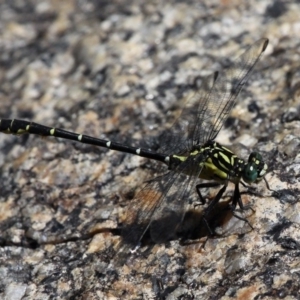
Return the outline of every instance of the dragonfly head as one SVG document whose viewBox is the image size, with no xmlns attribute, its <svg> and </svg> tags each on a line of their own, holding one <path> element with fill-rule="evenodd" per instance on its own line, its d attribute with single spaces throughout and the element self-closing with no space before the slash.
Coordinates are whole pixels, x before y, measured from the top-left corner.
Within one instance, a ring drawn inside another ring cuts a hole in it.
<svg viewBox="0 0 300 300">
<path fill-rule="evenodd" d="M 260 181 L 264 176 L 266 173 L 268 167 L 266 163 L 265 164 L 262 157 L 259 153 L 255 152 L 252 152 L 249 157 L 248 162 L 245 167 L 243 173 L 242 177 L 245 182 L 251 184 L 251 183 Z"/>
</svg>

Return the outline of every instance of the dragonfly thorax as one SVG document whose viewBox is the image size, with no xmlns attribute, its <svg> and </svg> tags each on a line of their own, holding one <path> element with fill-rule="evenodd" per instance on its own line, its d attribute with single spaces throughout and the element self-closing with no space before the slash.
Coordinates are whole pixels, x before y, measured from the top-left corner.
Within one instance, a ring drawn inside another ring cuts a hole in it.
<svg viewBox="0 0 300 300">
<path fill-rule="evenodd" d="M 264 163 L 261 155 L 255 152 L 251 153 L 247 162 L 236 155 L 229 149 L 213 141 L 209 141 L 201 146 L 194 146 L 188 154 L 174 155 L 170 157 L 169 169 L 190 175 L 192 174 L 202 179 L 213 180 L 223 183 L 226 181 L 230 181 L 237 184 L 241 179 L 247 183 L 252 183 L 261 180 L 266 173 L 267 169 L 267 165 Z"/>
<path fill-rule="evenodd" d="M 239 182 L 242 176 L 244 169 L 246 165 L 245 161 L 237 156 L 229 149 L 223 146 L 218 143 L 213 141 L 208 141 L 202 148 L 203 153 L 207 153 L 207 158 L 203 164 L 202 170 L 199 176 L 200 179 L 214 180 L 223 183 L 226 181 L 230 181 L 235 183 Z"/>
</svg>

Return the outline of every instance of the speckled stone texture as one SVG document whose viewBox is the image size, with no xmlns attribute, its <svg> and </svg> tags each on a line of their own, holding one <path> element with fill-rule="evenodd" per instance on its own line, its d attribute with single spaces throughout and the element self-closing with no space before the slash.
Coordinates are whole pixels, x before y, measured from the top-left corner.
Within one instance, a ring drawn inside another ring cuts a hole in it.
<svg viewBox="0 0 300 300">
<path fill-rule="evenodd" d="M 250 193 L 244 188 L 242 198 L 245 205 L 252 205 L 253 211 L 247 211 L 247 218 L 254 229 L 232 216 L 227 216 L 216 230 L 219 235 L 208 240 L 203 248 L 204 237 L 183 243 L 178 239 L 160 244 L 150 243 L 142 249 L 143 256 L 128 258 L 125 265 L 118 266 L 118 254 L 110 255 L 120 240 L 117 228 L 120 215 L 124 214 L 136 191 L 143 186 L 143 181 L 154 176 L 156 166 L 144 158 L 58 139 L 0 134 L 0 299 L 299 299 L 300 279 L 300 97 L 300 4 L 295 1 L 210 1 L 99 1 L 12 0 L 0 2 L 0 118 L 20 118 L 137 146 L 157 147 L 155 136 L 167 129 L 178 115 L 186 99 L 194 90 L 203 77 L 226 65 L 247 46 L 262 37 L 271 39 L 268 48 L 256 67 L 218 138 L 221 143 L 234 146 L 241 142 L 250 149 L 259 150 L 269 164 L 268 183 L 277 193 L 268 190 L 264 182 L 253 186 Z M 218 190 L 213 188 L 206 194 L 211 200 Z M 233 194 L 231 184 L 223 200 Z"/>
</svg>

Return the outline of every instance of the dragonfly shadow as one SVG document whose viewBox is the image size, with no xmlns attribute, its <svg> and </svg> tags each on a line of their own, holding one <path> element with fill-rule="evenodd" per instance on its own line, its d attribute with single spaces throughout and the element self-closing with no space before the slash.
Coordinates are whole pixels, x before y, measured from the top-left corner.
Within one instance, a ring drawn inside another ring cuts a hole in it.
<svg viewBox="0 0 300 300">
<path fill-rule="evenodd" d="M 132 241 L 136 241 L 135 234 L 136 227 L 134 224 L 128 225 L 124 225 L 119 230 L 115 231 L 116 234 L 120 234 L 125 244 L 129 245 L 133 249 L 138 246 L 142 247 L 146 246 L 150 247 L 159 244 L 163 244 L 173 240 L 180 240 L 183 244 L 187 241 L 196 241 L 202 238 L 213 238 L 222 235 L 218 229 L 225 227 L 234 216 L 234 214 L 231 208 L 231 199 L 224 201 L 217 204 L 208 215 L 205 215 L 205 221 L 204 218 L 205 210 L 201 207 L 194 208 L 187 211 L 182 221 L 181 216 L 174 211 L 170 211 L 161 218 L 153 221 L 148 227 L 139 245 L 134 244 Z M 137 231 L 136 234 L 141 233 Z"/>
<path fill-rule="evenodd" d="M 220 230 L 221 228 L 225 228 L 228 223 L 234 218 L 234 213 L 231 206 L 231 198 L 230 200 L 219 202 L 212 210 L 209 214 L 205 214 L 205 210 L 193 209 L 186 212 L 185 217 L 183 221 L 179 231 L 177 233 L 178 237 L 184 245 L 186 241 L 192 242 L 195 241 L 195 242 L 202 238 L 206 238 L 205 241 L 209 238 L 214 238 L 220 236 L 226 235 L 226 233 L 221 230 L 221 233 Z M 233 234 L 236 232 L 232 231 L 231 233 Z"/>
</svg>

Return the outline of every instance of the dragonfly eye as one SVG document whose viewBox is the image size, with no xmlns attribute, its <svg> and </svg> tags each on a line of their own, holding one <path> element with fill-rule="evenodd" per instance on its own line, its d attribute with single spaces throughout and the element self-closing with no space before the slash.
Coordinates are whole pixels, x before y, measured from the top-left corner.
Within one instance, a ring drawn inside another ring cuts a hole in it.
<svg viewBox="0 0 300 300">
<path fill-rule="evenodd" d="M 267 169 L 267 164 L 264 163 L 263 160 L 262 156 L 258 153 L 256 152 L 252 152 L 249 157 L 248 162 L 244 170 L 243 175 L 243 180 L 247 183 L 252 183 L 256 181 L 258 181 L 262 179 L 266 173 Z"/>
</svg>

